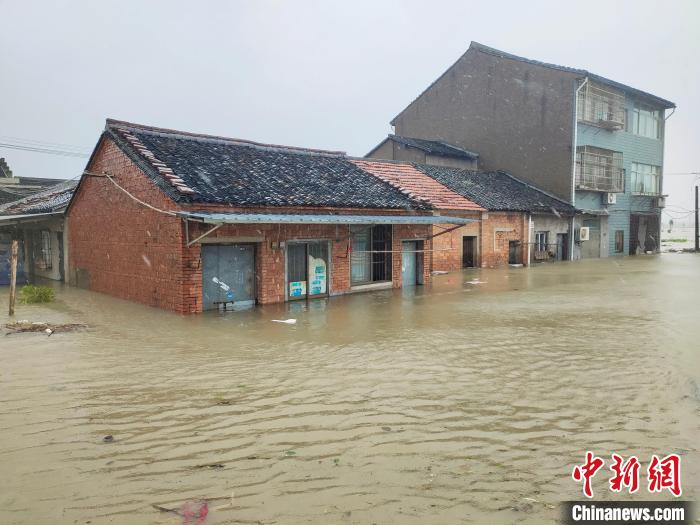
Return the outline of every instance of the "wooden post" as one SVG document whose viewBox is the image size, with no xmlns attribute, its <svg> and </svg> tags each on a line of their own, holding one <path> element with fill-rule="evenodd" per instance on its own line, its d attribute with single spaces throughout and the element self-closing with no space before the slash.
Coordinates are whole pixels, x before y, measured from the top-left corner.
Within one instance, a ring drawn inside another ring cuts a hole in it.
<svg viewBox="0 0 700 525">
<path fill-rule="evenodd" d="M 17 268 L 18 252 L 18 240 L 13 238 L 11 246 L 11 263 L 10 288 L 9 311 L 9 315 L 13 316 L 15 311 L 16 291 Z"/>
</svg>

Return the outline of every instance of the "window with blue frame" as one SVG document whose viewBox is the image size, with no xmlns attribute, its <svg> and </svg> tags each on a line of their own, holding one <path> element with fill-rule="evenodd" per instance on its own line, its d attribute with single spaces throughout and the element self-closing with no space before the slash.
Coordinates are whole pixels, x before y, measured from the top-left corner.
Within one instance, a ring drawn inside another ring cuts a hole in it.
<svg viewBox="0 0 700 525">
<path fill-rule="evenodd" d="M 632 113 L 632 118 L 630 124 L 630 131 L 635 134 L 640 136 L 657 139 L 661 138 L 662 124 L 662 112 L 641 104 L 635 103 Z"/>
<path fill-rule="evenodd" d="M 660 190 L 661 168 L 658 166 L 639 163 L 631 163 L 631 177 L 632 193 L 640 195 L 649 195 L 654 196 L 660 194 Z"/>
</svg>

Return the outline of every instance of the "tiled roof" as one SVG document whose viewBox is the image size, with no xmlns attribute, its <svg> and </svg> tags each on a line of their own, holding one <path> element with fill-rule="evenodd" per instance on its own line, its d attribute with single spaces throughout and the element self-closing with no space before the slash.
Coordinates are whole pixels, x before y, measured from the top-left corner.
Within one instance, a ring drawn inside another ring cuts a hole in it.
<svg viewBox="0 0 700 525">
<path fill-rule="evenodd" d="M 556 213 L 564 215 L 571 215 L 575 213 L 575 209 L 572 205 L 505 172 L 499 171 L 486 172 L 428 165 L 415 165 L 418 169 L 447 187 L 491 211 L 507 211 Z"/>
<path fill-rule="evenodd" d="M 434 140 L 427 140 L 407 137 L 389 134 L 388 138 L 393 141 L 409 147 L 416 148 L 433 155 L 474 160 L 478 158 L 478 153 L 472 152 L 447 143 L 442 141 Z"/>
<path fill-rule="evenodd" d="M 40 191 L 29 196 L 0 206 L 0 215 L 24 215 L 62 211 L 66 208 L 74 192 L 78 182 L 77 180 L 68 180 Z"/>
<path fill-rule="evenodd" d="M 138 125 L 120 121 L 108 120 L 105 133 L 165 192 L 176 201 L 195 203 L 217 203 L 244 206 L 294 206 L 391 209 L 429 209 L 425 203 L 409 197 L 397 189 L 358 168 L 343 153 L 263 144 L 235 139 L 196 134 Z"/>
<path fill-rule="evenodd" d="M 358 167 L 406 193 L 412 198 L 418 199 L 437 209 L 463 210 L 474 211 L 484 211 L 484 209 L 470 200 L 451 190 L 444 185 L 420 171 L 410 164 L 393 161 L 367 160 L 356 160 L 351 161 Z"/>
</svg>

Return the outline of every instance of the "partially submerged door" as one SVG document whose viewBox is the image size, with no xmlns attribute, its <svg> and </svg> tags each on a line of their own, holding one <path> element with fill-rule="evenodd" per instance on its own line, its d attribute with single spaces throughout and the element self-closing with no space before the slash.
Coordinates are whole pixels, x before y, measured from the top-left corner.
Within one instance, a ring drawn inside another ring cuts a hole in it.
<svg viewBox="0 0 700 525">
<path fill-rule="evenodd" d="M 600 219 L 596 217 L 597 218 L 587 219 L 583 220 L 583 226 L 589 228 L 589 240 L 585 241 L 581 241 L 580 248 L 580 252 L 581 258 L 600 258 L 600 238 L 601 232 L 600 223 Z"/>
<path fill-rule="evenodd" d="M 561 261 L 564 260 L 568 260 L 568 234 L 564 233 L 558 233 L 557 236 L 557 260 Z"/>
<path fill-rule="evenodd" d="M 301 299 L 325 296 L 328 294 L 328 269 L 329 265 L 328 256 L 329 249 L 327 241 L 311 241 L 307 242 L 293 242 L 288 244 L 287 251 L 287 281 L 288 285 L 287 296 L 289 300 Z"/>
<path fill-rule="evenodd" d="M 417 282 L 417 243 L 414 241 L 404 241 L 402 244 L 402 281 L 404 287 L 412 286 L 416 286 Z"/>
<path fill-rule="evenodd" d="M 521 262 L 520 257 L 520 241 L 509 241 L 508 264 L 518 264 Z"/>
<path fill-rule="evenodd" d="M 253 305 L 255 301 L 254 270 L 254 246 L 249 244 L 235 244 L 231 245 L 202 245 L 203 310 L 217 309 L 221 304 L 231 303 L 235 306 Z"/>
<path fill-rule="evenodd" d="M 462 268 L 471 268 L 476 266 L 476 237 L 472 236 L 463 236 L 463 249 Z"/>
</svg>

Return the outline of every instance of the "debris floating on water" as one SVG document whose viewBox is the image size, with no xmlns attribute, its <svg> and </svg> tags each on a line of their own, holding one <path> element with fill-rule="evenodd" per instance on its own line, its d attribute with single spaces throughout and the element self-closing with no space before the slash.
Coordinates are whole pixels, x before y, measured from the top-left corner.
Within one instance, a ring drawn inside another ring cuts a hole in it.
<svg viewBox="0 0 700 525">
<path fill-rule="evenodd" d="M 464 284 L 470 284 L 474 285 L 479 284 L 485 284 L 485 282 L 481 281 L 478 279 L 474 279 L 465 282 L 467 283 Z"/>
<path fill-rule="evenodd" d="M 297 320 L 295 319 L 291 319 L 281 320 L 273 319 L 272 322 L 274 322 L 288 324 L 293 325 L 291 324 L 296 324 Z"/>
<path fill-rule="evenodd" d="M 114 441 L 114 437 L 111 435 L 107 435 L 103 437 L 103 442 L 108 443 L 110 443 Z"/>
<path fill-rule="evenodd" d="M 12 333 L 35 332 L 44 332 L 49 336 L 56 332 L 69 332 L 87 328 L 88 325 L 76 323 L 58 324 L 42 322 L 31 322 L 27 320 L 23 320 L 15 322 L 3 325 L 8 331 L 7 335 Z"/>
</svg>

